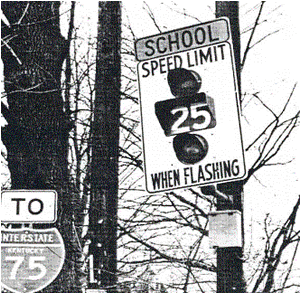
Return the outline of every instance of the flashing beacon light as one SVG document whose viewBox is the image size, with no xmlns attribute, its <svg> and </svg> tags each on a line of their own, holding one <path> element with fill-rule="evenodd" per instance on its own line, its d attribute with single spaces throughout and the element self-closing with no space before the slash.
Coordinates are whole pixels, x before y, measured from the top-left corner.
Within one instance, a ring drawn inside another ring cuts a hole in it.
<svg viewBox="0 0 300 293">
<path fill-rule="evenodd" d="M 205 138 L 199 135 L 194 134 L 184 133 L 185 134 L 180 134 L 174 137 L 173 142 L 173 147 L 177 158 L 181 163 L 188 164 L 193 164 L 197 163 L 203 159 L 206 155 L 208 152 L 208 144 Z"/>
</svg>

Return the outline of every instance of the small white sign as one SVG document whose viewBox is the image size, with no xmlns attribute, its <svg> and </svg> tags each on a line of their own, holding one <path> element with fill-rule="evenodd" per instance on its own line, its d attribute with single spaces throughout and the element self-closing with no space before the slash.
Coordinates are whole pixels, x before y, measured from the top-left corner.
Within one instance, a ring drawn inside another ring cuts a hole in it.
<svg viewBox="0 0 300 293">
<path fill-rule="evenodd" d="M 1 198 L 1 218 L 2 222 L 17 223 L 52 223 L 56 221 L 57 211 L 57 195 L 56 191 L 50 190 L 6 190 L 2 191 Z"/>
<path fill-rule="evenodd" d="M 209 242 L 211 248 L 222 247 L 220 248 L 229 247 L 242 247 L 242 230 L 241 226 L 242 222 L 241 217 L 241 212 L 237 210 L 224 210 L 222 211 L 217 211 L 209 213 Z"/>
</svg>

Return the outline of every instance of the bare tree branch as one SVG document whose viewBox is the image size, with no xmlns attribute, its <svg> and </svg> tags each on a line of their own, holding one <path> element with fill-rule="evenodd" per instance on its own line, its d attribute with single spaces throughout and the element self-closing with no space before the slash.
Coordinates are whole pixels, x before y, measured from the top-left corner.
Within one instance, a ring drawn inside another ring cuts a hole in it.
<svg viewBox="0 0 300 293">
<path fill-rule="evenodd" d="M 189 265 L 193 267 L 203 269 L 208 271 L 215 272 L 216 270 L 215 266 L 211 264 L 207 264 L 201 260 L 191 261 L 191 260 L 173 257 L 164 253 L 152 245 L 145 241 L 135 236 L 128 232 L 126 234 L 131 238 L 139 243 L 143 244 L 146 247 L 157 254 L 157 255 L 163 259 L 165 259 L 172 263 L 173 262 L 181 263 L 182 264 Z M 123 227 L 119 225 L 120 230 L 125 232 L 126 231 Z"/>
<path fill-rule="evenodd" d="M 169 194 L 173 196 L 185 204 L 186 204 L 199 212 L 202 217 L 207 218 L 208 218 L 207 212 L 206 214 L 203 210 L 193 203 L 189 201 L 183 197 L 179 195 L 174 192 L 170 192 Z"/>
<path fill-rule="evenodd" d="M 290 274 L 292 270 L 292 268 L 294 264 L 296 256 L 300 243 L 300 241 L 297 241 L 294 251 L 291 261 L 283 283 L 282 286 L 283 289 L 282 289 L 282 293 L 283 293 L 283 291 L 287 286 L 286 285 L 287 282 L 290 276 Z"/>
<path fill-rule="evenodd" d="M 279 151 L 294 129 L 298 125 L 299 115 L 298 111 L 293 117 L 280 121 L 285 113 L 293 95 L 297 85 L 297 83 L 295 83 L 291 92 L 289 96 L 281 110 L 279 114 L 277 114 L 269 107 L 263 102 L 257 94 L 254 94 L 254 97 L 258 99 L 263 106 L 275 117 L 263 130 L 256 138 L 246 149 L 246 151 L 255 146 L 261 139 L 265 138 L 261 143 L 258 148 L 259 154 L 255 161 L 249 170 L 247 178 L 245 179 L 245 183 L 249 180 L 252 175 L 253 174 L 262 167 L 267 165 L 270 160 L 276 156 Z M 271 165 L 270 162 L 268 165 Z"/>
<path fill-rule="evenodd" d="M 260 273 L 253 288 L 252 293 L 258 292 L 260 285 L 264 283 L 264 287 L 262 291 L 266 293 L 270 292 L 274 286 L 274 279 L 275 273 L 277 268 L 280 263 L 281 258 L 284 251 L 293 241 L 294 235 L 300 233 L 294 231 L 295 222 L 297 214 L 300 204 L 300 195 L 291 213 L 286 221 L 280 229 L 279 228 L 274 230 L 269 234 L 267 228 L 267 224 L 265 224 L 266 239 L 265 250 L 265 254 L 262 262 L 261 263 L 262 266 L 260 270 Z M 289 273 L 287 275 L 287 281 Z"/>
<path fill-rule="evenodd" d="M 19 25 L 20 25 L 28 10 L 30 3 L 31 2 L 28 2 L 24 10 L 24 11 L 19 20 L 17 23 Z"/>
<path fill-rule="evenodd" d="M 264 1 L 262 1 L 260 7 L 256 20 L 252 29 L 251 34 L 248 41 L 244 54 L 243 59 L 241 63 L 241 70 L 242 70 L 245 64 L 246 58 L 251 47 L 251 42 L 253 38 L 255 31 L 258 25 L 259 19 L 261 15 L 264 3 L 266 2 Z"/>
<path fill-rule="evenodd" d="M 157 23 L 156 19 L 151 9 L 148 4 L 144 1 L 143 4 L 145 5 L 146 9 L 147 12 L 152 21 L 159 32 L 161 33 L 162 31 Z"/>
</svg>

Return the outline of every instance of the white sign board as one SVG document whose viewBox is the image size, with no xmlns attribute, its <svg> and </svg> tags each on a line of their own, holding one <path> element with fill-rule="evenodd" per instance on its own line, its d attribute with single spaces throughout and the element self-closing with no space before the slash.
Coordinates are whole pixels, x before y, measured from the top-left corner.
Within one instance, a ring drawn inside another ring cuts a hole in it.
<svg viewBox="0 0 300 293">
<path fill-rule="evenodd" d="M 237 210 L 225 210 L 221 211 L 214 211 L 209 214 L 209 243 L 211 248 L 222 247 L 242 247 L 242 227 L 241 212 Z"/>
<path fill-rule="evenodd" d="M 213 21 L 137 40 L 136 45 L 136 55 L 139 62 L 138 71 L 143 138 L 144 162 L 147 192 L 153 193 L 198 185 L 207 185 L 238 180 L 246 176 L 246 172 L 240 125 L 240 107 L 231 36 L 228 18 L 220 18 Z"/>
<path fill-rule="evenodd" d="M 17 223 L 51 223 L 56 221 L 57 211 L 57 195 L 56 191 L 48 190 L 6 190 L 2 191 L 1 198 L 1 218 L 2 222 Z"/>
</svg>

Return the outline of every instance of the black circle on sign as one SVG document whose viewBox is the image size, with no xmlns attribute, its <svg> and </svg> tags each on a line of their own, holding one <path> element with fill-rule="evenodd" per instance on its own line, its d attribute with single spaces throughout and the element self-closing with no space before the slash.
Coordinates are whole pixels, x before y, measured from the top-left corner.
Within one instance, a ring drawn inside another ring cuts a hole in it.
<svg viewBox="0 0 300 293">
<path fill-rule="evenodd" d="M 203 159 L 207 154 L 208 150 L 208 144 L 205 138 L 199 135 L 186 133 L 184 133 L 176 136 L 173 140 L 173 146 L 176 156 L 181 163 L 188 164 L 193 164 L 197 163 Z"/>
<path fill-rule="evenodd" d="M 172 95 L 176 97 L 186 97 L 191 95 L 195 95 L 199 90 L 201 86 L 202 82 L 200 75 L 197 72 L 183 68 L 175 68 L 177 69 L 170 70 L 167 77 L 168 83 L 170 87 Z"/>
</svg>

